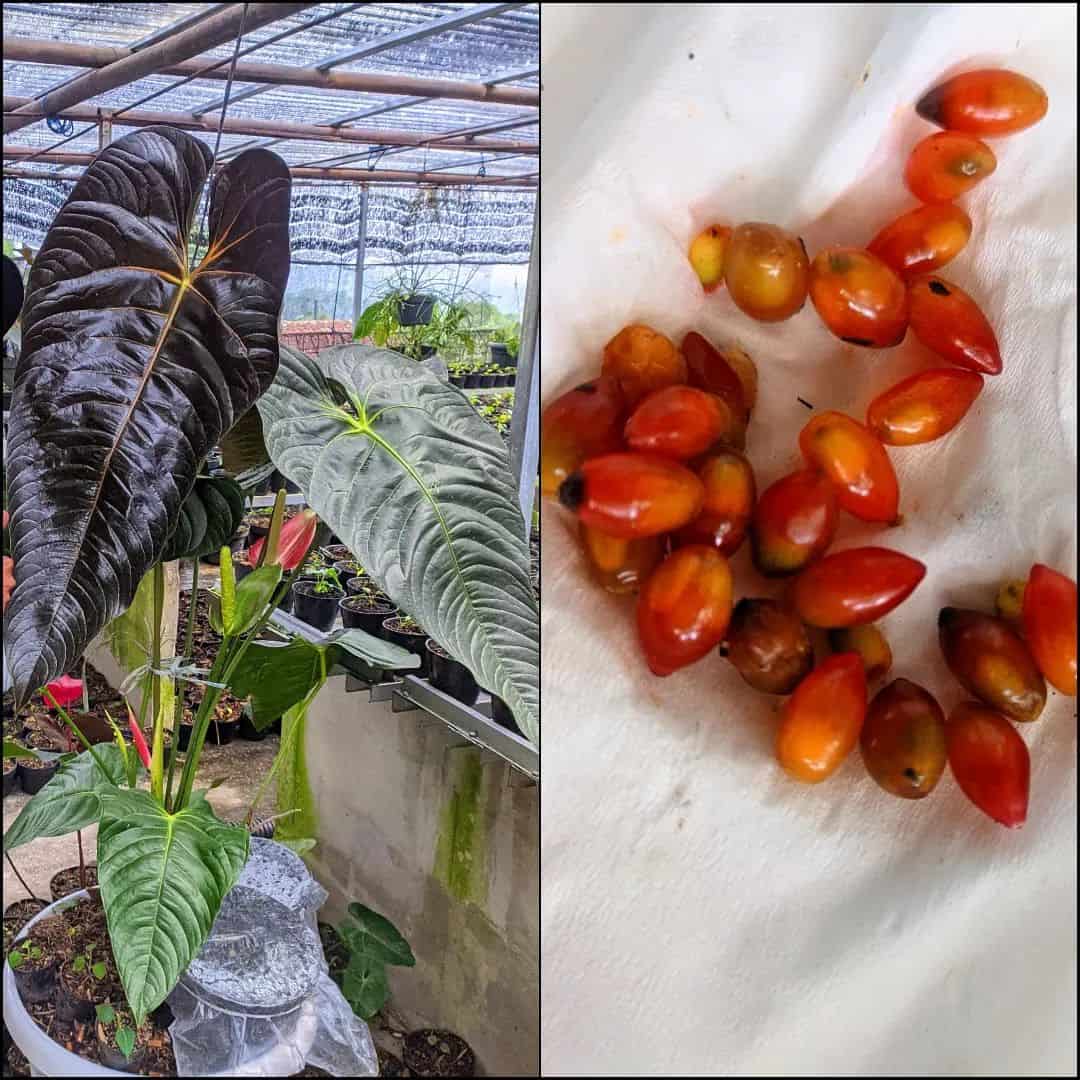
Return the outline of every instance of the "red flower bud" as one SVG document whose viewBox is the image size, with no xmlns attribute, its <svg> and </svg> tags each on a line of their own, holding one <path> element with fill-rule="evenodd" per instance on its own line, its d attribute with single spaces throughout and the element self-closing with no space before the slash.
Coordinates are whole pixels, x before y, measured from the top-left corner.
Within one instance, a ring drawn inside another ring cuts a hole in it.
<svg viewBox="0 0 1080 1080">
<path fill-rule="evenodd" d="M 151 755 L 145 737 L 139 726 L 136 718 L 130 707 L 128 708 L 129 720 L 129 727 L 133 743 L 145 768 L 150 769 L 151 765 Z"/>
<path fill-rule="evenodd" d="M 272 561 L 284 570 L 291 571 L 303 562 L 313 541 L 318 524 L 318 518 L 314 511 L 306 509 L 284 523 L 281 529 L 277 557 Z M 252 567 L 257 567 L 266 539 L 262 536 L 248 549 L 248 561 Z"/>
</svg>

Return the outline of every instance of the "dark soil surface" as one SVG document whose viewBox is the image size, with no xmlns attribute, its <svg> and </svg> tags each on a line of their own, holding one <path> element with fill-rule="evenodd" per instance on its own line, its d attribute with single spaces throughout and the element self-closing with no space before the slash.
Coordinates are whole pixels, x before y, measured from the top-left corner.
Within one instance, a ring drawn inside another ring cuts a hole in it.
<svg viewBox="0 0 1080 1080">
<path fill-rule="evenodd" d="M 66 984 L 95 1005 L 109 1002 L 120 1008 L 124 999 L 107 932 L 104 910 L 98 897 L 75 905 L 45 922 L 52 924 L 45 933 L 35 927 L 31 935 L 34 943 L 42 946 L 45 959 L 58 961 L 65 973 L 63 977 Z M 94 1062 L 100 1063 L 96 1022 L 63 1021 L 57 1017 L 55 993 L 52 1000 L 27 1007 L 30 1015 L 43 1031 L 66 1049 Z M 176 1076 L 176 1066 L 167 1029 L 151 1017 L 146 1026 L 148 1057 L 142 1067 L 143 1074 L 155 1076 Z M 90 956 L 92 963 L 103 962 L 107 971 L 103 978 L 74 973 L 74 958 L 79 955 Z M 14 1065 L 9 1054 L 8 1066 Z"/>
<path fill-rule="evenodd" d="M 410 1033 L 404 1041 L 403 1055 L 404 1063 L 411 1073 L 416 1076 L 449 1077 L 470 1077 L 474 1075 L 475 1058 L 471 1049 L 463 1039 L 448 1030 L 424 1029 Z"/>
<path fill-rule="evenodd" d="M 200 591 L 196 608 L 196 618 L 193 637 L 193 661 L 198 667 L 207 669 L 211 667 L 221 641 L 220 637 L 212 628 L 209 621 L 209 600 L 205 591 Z M 184 706 L 181 722 L 191 726 L 206 687 L 196 683 L 183 682 Z M 215 708 L 214 719 L 220 721 L 239 721 L 243 705 L 227 689 L 222 694 Z M 183 649 L 190 592 L 180 592 L 178 604 L 178 651 Z M 212 744 L 216 742 L 214 724 L 210 725 L 206 741 Z"/>
<path fill-rule="evenodd" d="M 85 668 L 85 684 L 90 707 L 89 714 L 84 713 L 81 699 L 66 707 L 73 721 L 83 729 L 86 725 L 80 722 L 84 716 L 90 715 L 93 729 L 101 729 L 103 741 L 111 741 L 112 735 L 106 717 L 106 711 L 119 723 L 123 724 L 126 712 L 121 696 L 89 662 Z M 19 739 L 24 727 L 29 729 L 28 743 L 40 749 L 67 749 L 69 738 L 65 727 L 57 738 L 54 733 L 64 727 L 54 711 L 47 708 L 40 696 L 33 699 L 16 714 L 10 731 L 5 711 L 5 733 Z M 80 665 L 71 675 L 84 678 Z M 46 742 L 61 744 L 52 746 L 42 745 L 39 736 Z"/>
<path fill-rule="evenodd" d="M 72 893 L 80 890 L 85 887 L 81 884 L 79 867 L 77 865 L 59 871 L 50 882 L 50 886 L 54 900 L 58 900 Z M 85 867 L 86 888 L 92 888 L 97 886 L 97 865 L 89 862 Z"/>
<path fill-rule="evenodd" d="M 400 1058 L 384 1050 L 380 1047 L 376 1047 L 381 1076 L 401 1076 L 406 1077 L 412 1075 Z"/>
</svg>

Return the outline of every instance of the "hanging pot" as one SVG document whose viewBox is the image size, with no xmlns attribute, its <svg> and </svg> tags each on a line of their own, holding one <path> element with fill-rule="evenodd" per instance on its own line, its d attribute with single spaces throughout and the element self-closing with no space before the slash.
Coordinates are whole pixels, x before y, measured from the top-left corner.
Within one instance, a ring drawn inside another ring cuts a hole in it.
<svg viewBox="0 0 1080 1080">
<path fill-rule="evenodd" d="M 398 322 L 403 326 L 428 325 L 432 321 L 435 297 L 427 294 L 415 294 L 404 298 L 399 302 L 398 311 Z"/>
</svg>

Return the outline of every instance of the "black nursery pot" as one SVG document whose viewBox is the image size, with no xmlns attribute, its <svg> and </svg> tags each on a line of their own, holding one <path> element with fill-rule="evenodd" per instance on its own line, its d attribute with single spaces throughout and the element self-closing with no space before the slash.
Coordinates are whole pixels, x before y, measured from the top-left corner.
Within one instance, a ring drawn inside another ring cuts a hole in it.
<svg viewBox="0 0 1080 1080">
<path fill-rule="evenodd" d="M 23 1004 L 34 1004 L 52 1000 L 55 991 L 59 961 L 55 960 L 47 966 L 39 969 L 27 969 L 21 966 L 13 970 L 16 985 Z"/>
<path fill-rule="evenodd" d="M 479 688 L 469 669 L 449 655 L 438 645 L 429 639 L 425 645 L 429 655 L 430 679 L 432 685 L 468 706 L 474 705 L 479 694 Z"/>
<path fill-rule="evenodd" d="M 248 542 L 251 544 L 258 540 L 267 536 L 269 532 L 269 527 L 260 525 L 251 524 L 248 526 L 249 530 Z"/>
<path fill-rule="evenodd" d="M 345 586 L 347 597 L 357 594 L 374 584 L 366 574 L 365 575 L 351 576 L 346 579 Z"/>
<path fill-rule="evenodd" d="M 144 1045 L 136 1045 L 132 1052 L 130 1058 L 126 1058 L 121 1051 L 102 1038 L 99 1032 L 98 1045 L 98 1051 L 101 1064 L 107 1068 L 130 1073 L 140 1073 L 148 1055 L 148 1048 Z"/>
<path fill-rule="evenodd" d="M 401 299 L 398 308 L 398 321 L 403 326 L 428 325 L 432 319 L 435 300 L 434 296 L 423 294 L 417 294 Z"/>
<path fill-rule="evenodd" d="M 236 560 L 233 564 L 235 577 L 236 581 L 240 581 L 253 571 L 254 567 L 248 562 L 240 560 Z"/>
<path fill-rule="evenodd" d="M 497 375 L 488 373 L 479 376 L 480 380 L 479 385 L 482 388 L 489 388 L 494 387 Z"/>
<path fill-rule="evenodd" d="M 464 380 L 462 385 L 466 388 L 476 388 L 481 385 L 480 381 L 481 377 L 478 373 L 469 373 L 463 377 Z"/>
<path fill-rule="evenodd" d="M 407 673 L 426 678 L 429 673 L 429 654 L 426 648 L 427 633 L 423 631 L 415 632 L 403 631 L 387 624 L 392 623 L 398 616 L 393 616 L 384 619 L 382 625 L 384 638 L 416 654 L 422 660 L 419 669 L 412 669 Z"/>
<path fill-rule="evenodd" d="M 518 727 L 511 711 L 502 699 L 492 694 L 491 699 L 491 708 L 492 718 L 496 723 L 515 734 L 524 737 L 524 733 Z"/>
<path fill-rule="evenodd" d="M 241 717 L 239 721 L 237 733 L 240 738 L 249 741 L 262 741 L 270 733 L 271 729 L 269 726 L 260 731 L 255 725 L 247 707 L 241 712 Z"/>
<path fill-rule="evenodd" d="M 356 597 L 350 596 L 341 600 L 339 605 L 343 624 L 346 628 L 357 628 L 385 640 L 390 640 L 383 628 L 383 621 L 397 614 L 397 608 L 390 604 L 380 605 L 376 607 L 359 610 L 347 606 L 348 602 Z"/>
<path fill-rule="evenodd" d="M 466 376 L 462 375 L 450 375 L 449 380 L 451 384 L 462 389 L 466 384 Z"/>
<path fill-rule="evenodd" d="M 187 724 L 181 723 L 179 729 L 178 752 L 186 752 L 188 749 L 193 729 L 193 724 Z"/>
<path fill-rule="evenodd" d="M 509 366 L 511 362 L 511 356 L 505 343 L 496 343 L 494 342 L 489 344 L 490 357 L 492 362 L 502 366 Z"/>
<path fill-rule="evenodd" d="M 296 581 L 292 587 L 293 597 L 293 613 L 308 624 L 324 632 L 330 629 L 338 612 L 338 603 L 344 596 L 343 590 L 331 588 L 328 592 L 316 595 L 314 581 Z"/>
<path fill-rule="evenodd" d="M 19 771 L 17 762 L 13 761 L 9 763 L 13 766 L 9 769 L 5 767 L 3 778 L 3 795 L 6 796 L 17 788 Z"/>
<path fill-rule="evenodd" d="M 17 770 L 23 790 L 26 794 L 32 795 L 37 793 L 53 776 L 58 768 L 58 761 L 54 760 L 36 768 L 32 768 L 20 761 Z"/>
</svg>

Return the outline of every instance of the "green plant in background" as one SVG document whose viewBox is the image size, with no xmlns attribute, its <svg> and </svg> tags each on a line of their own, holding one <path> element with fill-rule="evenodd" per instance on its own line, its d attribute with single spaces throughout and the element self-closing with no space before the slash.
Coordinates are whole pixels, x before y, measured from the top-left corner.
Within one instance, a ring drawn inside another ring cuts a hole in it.
<svg viewBox="0 0 1080 1080">
<path fill-rule="evenodd" d="M 468 308 L 447 299 L 436 298 L 430 323 L 405 327 L 400 321 L 400 305 L 407 296 L 397 291 L 385 295 L 368 306 L 361 315 L 354 328 L 354 340 L 370 339 L 376 346 L 392 348 L 415 360 L 421 359 L 425 347 L 430 348 L 445 359 L 474 352 L 474 333 Z"/>
<path fill-rule="evenodd" d="M 349 904 L 347 918 L 337 929 L 350 958 L 339 977 L 343 993 L 356 1015 L 367 1021 L 371 1020 L 385 1004 L 390 995 L 386 969 L 388 965 L 411 967 L 415 966 L 415 958 L 408 943 L 390 920 L 362 904 L 355 902 Z"/>
</svg>

